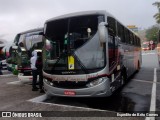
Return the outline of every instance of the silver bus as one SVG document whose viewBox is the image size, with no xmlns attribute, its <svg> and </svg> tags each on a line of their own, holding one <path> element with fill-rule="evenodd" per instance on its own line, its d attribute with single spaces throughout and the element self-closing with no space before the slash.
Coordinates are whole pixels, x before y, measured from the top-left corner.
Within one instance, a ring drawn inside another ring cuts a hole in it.
<svg viewBox="0 0 160 120">
<path fill-rule="evenodd" d="M 111 15 L 105 11 L 87 11 L 85 12 L 80 12 L 61 16 L 50 19 L 45 22 L 44 30 L 44 34 L 45 38 L 43 50 L 43 67 L 44 85 L 44 89 L 47 95 L 54 96 L 82 97 L 103 97 L 112 95 L 112 93 L 125 83 L 128 79 L 134 72 L 139 70 L 141 65 L 141 53 L 140 38 L 131 31 L 117 20 Z"/>
</svg>

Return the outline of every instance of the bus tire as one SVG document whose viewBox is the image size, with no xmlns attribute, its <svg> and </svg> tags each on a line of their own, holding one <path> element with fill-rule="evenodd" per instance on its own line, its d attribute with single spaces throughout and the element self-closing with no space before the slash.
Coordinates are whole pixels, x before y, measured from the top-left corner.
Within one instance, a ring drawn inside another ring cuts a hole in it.
<svg viewBox="0 0 160 120">
<path fill-rule="evenodd" d="M 127 75 L 126 68 L 123 68 L 121 72 L 121 85 L 124 85 L 126 83 L 127 79 Z"/>
<path fill-rule="evenodd" d="M 140 63 L 138 59 L 138 61 L 137 70 L 135 71 L 139 72 L 140 68 Z"/>
</svg>

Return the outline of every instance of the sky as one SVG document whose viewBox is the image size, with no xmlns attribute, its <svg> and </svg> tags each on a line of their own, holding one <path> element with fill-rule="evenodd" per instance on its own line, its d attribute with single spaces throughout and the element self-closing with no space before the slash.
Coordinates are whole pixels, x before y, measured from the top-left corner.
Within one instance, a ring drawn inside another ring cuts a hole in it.
<svg viewBox="0 0 160 120">
<path fill-rule="evenodd" d="M 155 24 L 156 24 L 155 20 L 152 16 L 158 11 L 156 7 L 151 4 L 157 0 L 78 0 L 25 0 L 0 0 L 0 39 L 6 40 L 8 43 L 12 43 L 16 34 L 27 30 L 36 28 L 43 27 L 46 20 L 51 18 L 69 13 L 92 10 L 105 10 L 110 13 L 117 19 L 122 23 L 125 25 L 135 25 L 140 28 L 143 29 L 150 27 Z"/>
</svg>

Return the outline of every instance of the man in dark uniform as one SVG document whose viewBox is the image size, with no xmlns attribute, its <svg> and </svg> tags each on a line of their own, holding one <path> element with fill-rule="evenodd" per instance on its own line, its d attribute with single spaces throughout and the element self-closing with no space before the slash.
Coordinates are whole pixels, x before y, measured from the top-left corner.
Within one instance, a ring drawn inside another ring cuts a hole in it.
<svg viewBox="0 0 160 120">
<path fill-rule="evenodd" d="M 40 93 L 44 93 L 43 86 L 43 79 L 42 66 L 43 68 L 42 63 L 42 53 L 41 52 L 37 52 L 37 57 L 36 66 L 39 77 L 39 83 Z"/>
</svg>

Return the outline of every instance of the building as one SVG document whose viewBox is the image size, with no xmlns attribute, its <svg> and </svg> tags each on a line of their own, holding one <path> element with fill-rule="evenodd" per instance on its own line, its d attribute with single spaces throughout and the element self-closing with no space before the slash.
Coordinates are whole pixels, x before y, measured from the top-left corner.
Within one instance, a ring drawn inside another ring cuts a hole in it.
<svg viewBox="0 0 160 120">
<path fill-rule="evenodd" d="M 133 31 L 133 32 L 138 33 L 138 27 L 135 26 L 137 25 L 128 25 L 127 28 L 128 28 Z"/>
</svg>

